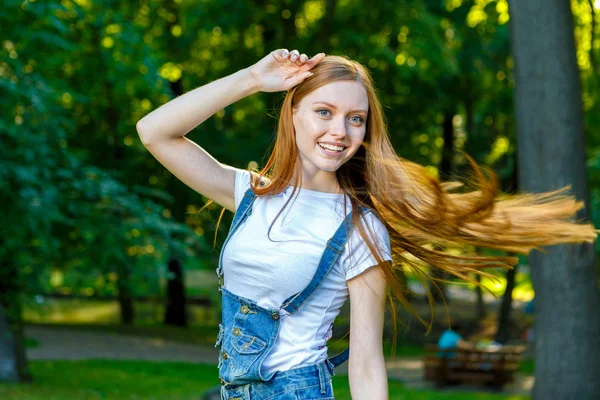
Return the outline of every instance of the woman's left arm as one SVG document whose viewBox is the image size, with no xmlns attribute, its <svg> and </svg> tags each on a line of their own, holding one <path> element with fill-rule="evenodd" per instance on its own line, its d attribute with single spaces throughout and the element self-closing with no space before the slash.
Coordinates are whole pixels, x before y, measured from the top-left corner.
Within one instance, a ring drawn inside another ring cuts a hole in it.
<svg viewBox="0 0 600 400">
<path fill-rule="evenodd" d="M 383 356 L 382 341 L 385 304 L 387 289 L 387 282 L 380 267 L 374 266 L 348 281 L 351 312 L 350 321 L 350 353 L 348 370 L 351 395 L 353 400 L 388 400 L 388 390 L 387 373 Z"/>
</svg>

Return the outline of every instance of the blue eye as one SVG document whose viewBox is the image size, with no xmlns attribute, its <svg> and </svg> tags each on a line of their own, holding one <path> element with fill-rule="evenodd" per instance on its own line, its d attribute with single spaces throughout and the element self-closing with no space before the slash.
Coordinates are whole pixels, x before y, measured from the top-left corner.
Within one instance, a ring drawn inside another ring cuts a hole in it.
<svg viewBox="0 0 600 400">
<path fill-rule="evenodd" d="M 318 116 L 325 117 L 329 117 L 331 113 L 329 110 L 325 109 L 317 109 L 319 110 L 315 110 L 315 112 L 320 115 Z M 364 118 L 360 116 L 355 115 L 355 116 L 350 117 L 351 122 L 352 122 L 356 124 L 361 124 L 364 122 Z"/>
</svg>

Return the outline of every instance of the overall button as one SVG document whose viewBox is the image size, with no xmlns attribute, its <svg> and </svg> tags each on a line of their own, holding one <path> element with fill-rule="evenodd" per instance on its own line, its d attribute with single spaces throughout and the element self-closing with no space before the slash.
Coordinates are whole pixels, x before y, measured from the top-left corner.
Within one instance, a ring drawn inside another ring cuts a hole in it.
<svg viewBox="0 0 600 400">
<path fill-rule="evenodd" d="M 280 315 L 278 311 L 273 311 L 271 314 L 271 318 L 274 320 L 278 320 L 280 319 Z"/>
<path fill-rule="evenodd" d="M 234 329 L 233 327 L 233 335 L 236 336 L 240 336 L 241 334 L 241 330 L 239 328 L 235 327 Z"/>
<path fill-rule="evenodd" d="M 222 353 L 222 358 L 225 360 L 229 358 L 228 354 L 224 351 Z"/>
<path fill-rule="evenodd" d="M 243 305 L 242 307 L 241 305 L 240 311 L 244 314 L 248 314 L 249 310 L 249 307 L 247 305 Z"/>
</svg>

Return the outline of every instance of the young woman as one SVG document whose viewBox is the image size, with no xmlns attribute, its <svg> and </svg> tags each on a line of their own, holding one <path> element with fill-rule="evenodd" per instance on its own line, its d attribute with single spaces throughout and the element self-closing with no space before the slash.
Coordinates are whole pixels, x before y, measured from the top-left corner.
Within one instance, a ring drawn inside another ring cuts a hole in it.
<svg viewBox="0 0 600 400">
<path fill-rule="evenodd" d="M 524 194 L 497 199 L 497 182 L 492 173 L 488 180 L 473 162 L 479 190 L 461 193 L 450 193 L 457 185 L 443 184 L 429 175 L 423 167 L 399 158 L 394 152 L 386 130 L 383 114 L 367 69 L 355 61 L 320 53 L 311 59 L 295 50 L 280 49 L 272 52 L 252 66 L 187 93 L 158 108 L 138 122 L 137 129 L 144 145 L 162 164 L 187 185 L 236 214 L 222 250 L 217 271 L 223 302 L 222 320 L 216 346 L 220 346 L 219 367 L 222 399 L 333 399 L 332 368 L 349 359 L 349 380 L 353 399 L 388 399 L 387 380 L 382 349 L 383 318 L 388 288 L 407 307 L 402 285 L 393 268 L 414 268 L 417 272 L 426 264 L 466 278 L 466 274 L 487 266 L 506 266 L 517 261 L 510 257 L 456 256 L 426 245 L 488 247 L 524 253 L 543 245 L 595 240 L 596 234 L 592 226 L 569 223 L 569 218 L 584 205 L 560 191 L 537 195 Z M 184 135 L 222 108 L 258 91 L 288 91 L 281 109 L 275 147 L 265 167 L 257 173 L 222 165 Z M 349 296 L 351 305 L 350 350 L 329 359 L 326 346 L 335 317 Z"/>
</svg>

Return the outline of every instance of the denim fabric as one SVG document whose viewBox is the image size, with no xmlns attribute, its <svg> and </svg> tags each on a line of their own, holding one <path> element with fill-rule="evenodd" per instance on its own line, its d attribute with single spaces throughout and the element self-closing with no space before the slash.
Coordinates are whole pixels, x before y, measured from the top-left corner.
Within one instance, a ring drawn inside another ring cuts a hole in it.
<svg viewBox="0 0 600 400">
<path fill-rule="evenodd" d="M 256 382 L 244 385 L 231 386 L 229 385 L 221 386 L 221 400 L 304 400 L 308 399 L 315 400 L 334 400 L 334 395 L 332 383 L 332 367 L 326 361 L 318 364 L 277 373 L 271 381 L 263 382 Z"/>
<path fill-rule="evenodd" d="M 236 212 L 227 238 L 222 248 L 217 273 L 219 280 L 219 291 L 222 295 L 222 321 L 215 348 L 220 346 L 219 361 L 219 375 L 224 399 L 263 400 L 274 398 L 281 399 L 333 399 L 333 392 L 331 386 L 331 378 L 334 374 L 333 368 L 347 360 L 349 356 L 349 349 L 319 364 L 270 374 L 262 377 L 261 366 L 263 361 L 272 349 L 279 332 L 280 319 L 295 314 L 311 297 L 320 287 L 343 251 L 351 230 L 351 213 L 348 214 L 335 233 L 333 237 L 329 239 L 314 276 L 305 289 L 286 299 L 279 309 L 266 309 L 259 306 L 255 301 L 236 295 L 223 287 L 222 264 L 223 250 L 232 235 L 251 214 L 255 195 L 250 188 L 245 194 Z M 367 208 L 362 208 L 364 213 L 370 212 Z"/>
<path fill-rule="evenodd" d="M 236 295 L 222 287 L 222 322 L 217 345 L 221 345 L 219 357 L 219 374 L 222 383 L 236 384 L 236 385 L 259 381 L 269 380 L 272 376 L 263 377 L 260 371 L 260 365 L 269 352 L 279 332 L 280 314 L 278 310 L 270 310 L 257 306 L 254 301 Z"/>
</svg>

